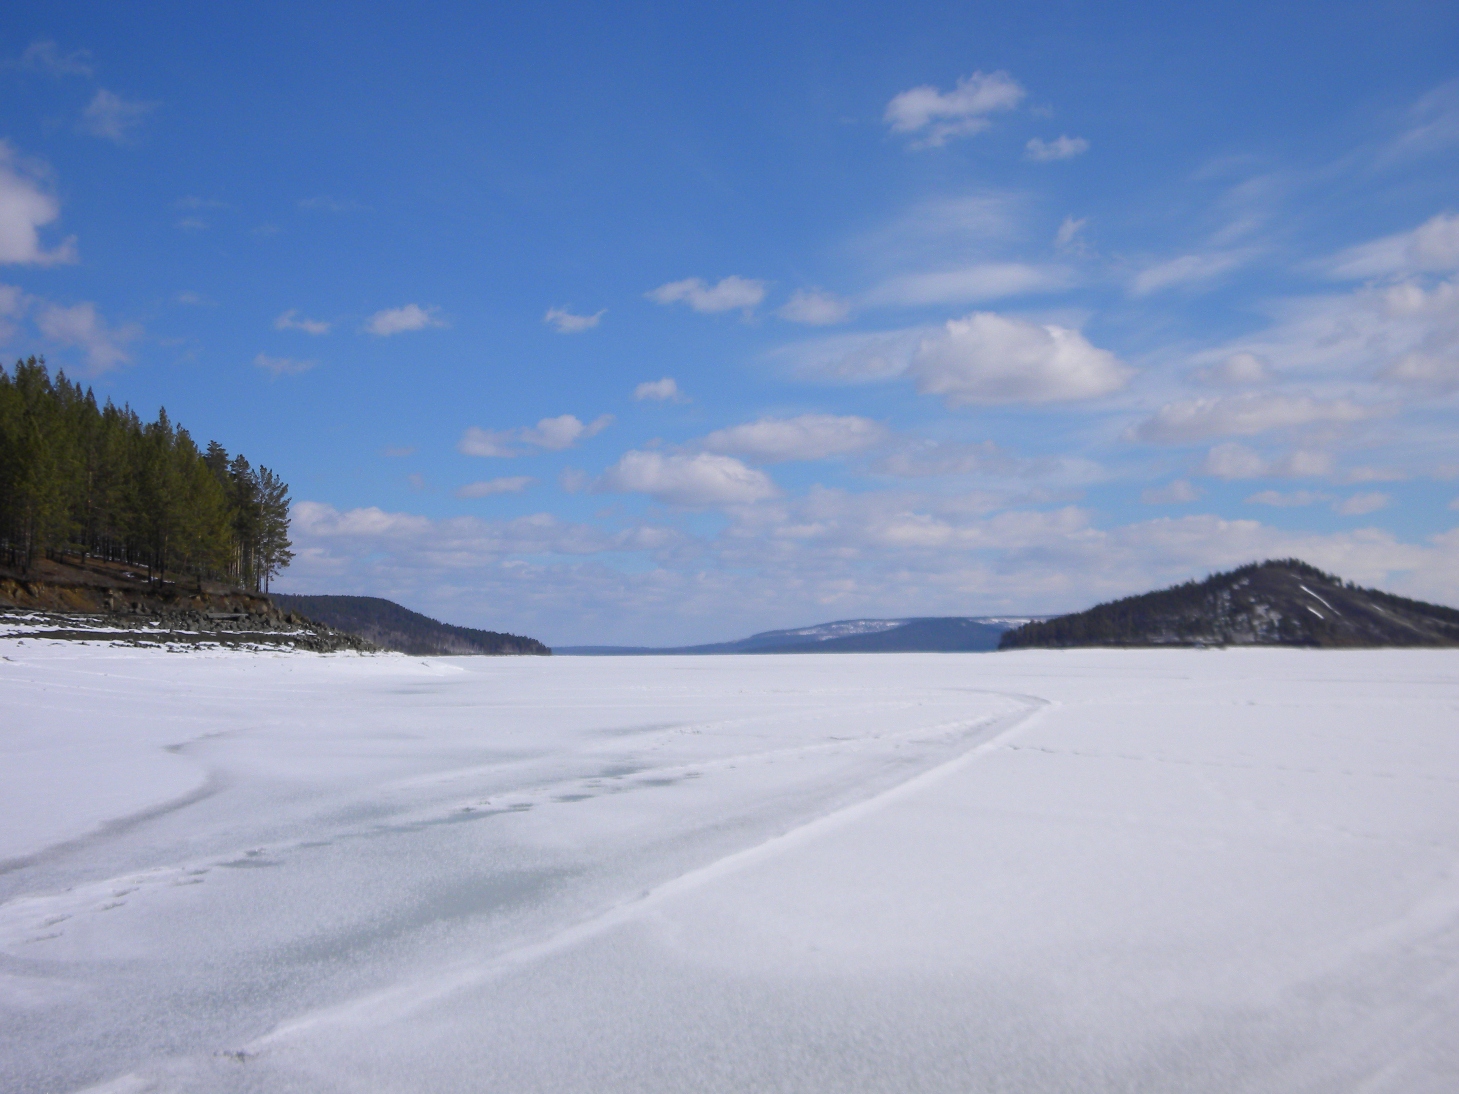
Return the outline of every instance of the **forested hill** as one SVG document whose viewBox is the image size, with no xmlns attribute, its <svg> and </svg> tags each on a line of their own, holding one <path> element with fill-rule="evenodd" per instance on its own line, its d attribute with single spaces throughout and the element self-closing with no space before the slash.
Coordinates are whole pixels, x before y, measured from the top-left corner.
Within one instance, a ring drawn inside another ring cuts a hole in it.
<svg viewBox="0 0 1459 1094">
<path fill-rule="evenodd" d="M 1377 590 L 1361 588 L 1300 561 L 1291 559 L 1249 565 L 1196 582 L 1102 604 L 1088 610 L 1018 627 L 1003 636 L 999 649 L 1029 647 L 1264 645 L 1319 647 L 1459 646 L 1459 610 L 1410 600 Z"/>
<path fill-rule="evenodd" d="M 445 624 L 385 599 L 365 596 L 273 594 L 271 599 L 281 607 L 340 631 L 357 635 L 378 646 L 414 655 L 503 655 L 516 654 L 547 655 L 553 652 L 540 642 L 530 638 Z"/>
<path fill-rule="evenodd" d="M 144 571 L 149 585 L 162 583 L 168 575 L 215 580 L 246 589 L 267 589 L 270 579 L 291 562 L 288 485 L 266 467 L 253 468 L 242 455 L 232 456 L 215 441 L 202 452 L 186 430 L 170 421 L 164 408 L 147 424 L 129 406 L 99 405 L 93 393 L 59 373 L 52 380 L 43 361 L 33 357 L 0 371 L 0 566 L 25 577 L 37 559 L 116 562 Z"/>
</svg>

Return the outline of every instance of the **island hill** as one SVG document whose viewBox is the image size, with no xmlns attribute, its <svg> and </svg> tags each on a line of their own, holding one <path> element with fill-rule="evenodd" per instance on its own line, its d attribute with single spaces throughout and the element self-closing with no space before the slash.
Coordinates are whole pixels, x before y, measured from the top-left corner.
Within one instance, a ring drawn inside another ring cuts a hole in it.
<svg viewBox="0 0 1459 1094">
<path fill-rule="evenodd" d="M 299 595 L 274 593 L 271 598 L 282 608 L 337 630 L 353 634 L 381 648 L 422 656 L 473 655 L 549 655 L 553 651 L 541 642 L 528 637 L 451 625 L 410 610 L 389 600 L 376 597 L 340 595 Z"/>
<path fill-rule="evenodd" d="M 1025 624 L 1002 634 L 999 649 L 1041 648 L 1189 646 L 1286 646 L 1324 648 L 1419 647 L 1459 647 L 1459 611 L 1357 586 L 1296 559 L 1259 562 L 1174 587 L 1101 604 L 1084 611 Z"/>
</svg>

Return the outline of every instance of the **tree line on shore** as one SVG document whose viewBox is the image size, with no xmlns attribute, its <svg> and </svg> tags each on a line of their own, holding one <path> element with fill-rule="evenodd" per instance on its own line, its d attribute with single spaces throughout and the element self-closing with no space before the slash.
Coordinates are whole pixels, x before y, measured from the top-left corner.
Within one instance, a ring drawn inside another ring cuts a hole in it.
<svg viewBox="0 0 1459 1094">
<path fill-rule="evenodd" d="M 252 467 L 242 455 L 231 456 L 216 440 L 201 451 L 186 429 L 173 423 L 162 408 L 155 421 L 145 424 L 131 406 L 99 405 L 93 393 L 59 372 L 52 379 L 42 358 L 32 357 L 0 371 L 0 557 L 12 568 L 26 573 L 38 557 L 116 560 L 147 570 L 149 581 L 164 581 L 169 574 L 221 580 L 250 589 L 263 589 L 291 560 L 288 485 L 266 466 Z"/>
</svg>

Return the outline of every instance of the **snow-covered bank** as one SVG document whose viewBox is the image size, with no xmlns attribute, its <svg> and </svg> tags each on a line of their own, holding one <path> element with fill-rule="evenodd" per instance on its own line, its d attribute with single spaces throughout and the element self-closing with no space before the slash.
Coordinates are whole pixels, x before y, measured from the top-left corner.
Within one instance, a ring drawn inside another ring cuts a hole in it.
<svg viewBox="0 0 1459 1094">
<path fill-rule="evenodd" d="M 1441 651 L 1032 651 L 1003 655 L 437 660 L 167 652 L 1 642 L 0 825 L 0 1085 L 9 1090 L 644 1090 L 1215 1090 L 1450 1089 L 1459 1039 L 1459 654 Z"/>
</svg>

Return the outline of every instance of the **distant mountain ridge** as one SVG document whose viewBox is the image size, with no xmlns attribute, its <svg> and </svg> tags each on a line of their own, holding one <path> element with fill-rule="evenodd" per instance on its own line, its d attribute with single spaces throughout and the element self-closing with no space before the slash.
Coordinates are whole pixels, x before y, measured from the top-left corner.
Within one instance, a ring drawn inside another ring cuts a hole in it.
<svg viewBox="0 0 1459 1094">
<path fill-rule="evenodd" d="M 338 630 L 357 635 L 380 647 L 419 656 L 474 655 L 549 655 L 553 650 L 532 638 L 446 624 L 382 598 L 340 595 L 301 595 L 272 593 L 271 598 L 283 608 Z"/>
<path fill-rule="evenodd" d="M 929 652 L 981 652 L 995 650 L 1004 631 L 1029 621 L 1029 616 L 1013 617 L 990 616 L 986 617 L 921 617 L 898 619 L 863 619 L 843 620 L 806 627 L 762 632 L 744 639 L 722 643 L 667 648 L 600 646 L 561 647 L 555 652 L 565 655 L 731 654 L 748 653 Z"/>
<path fill-rule="evenodd" d="M 1361 588 L 1297 559 L 1258 562 L 1205 579 L 1095 606 L 1085 611 L 1025 624 L 1002 635 L 999 649 L 1035 647 L 1249 645 L 1349 648 L 1396 646 L 1459 646 L 1459 610 L 1408 599 L 1377 590 Z"/>
</svg>

